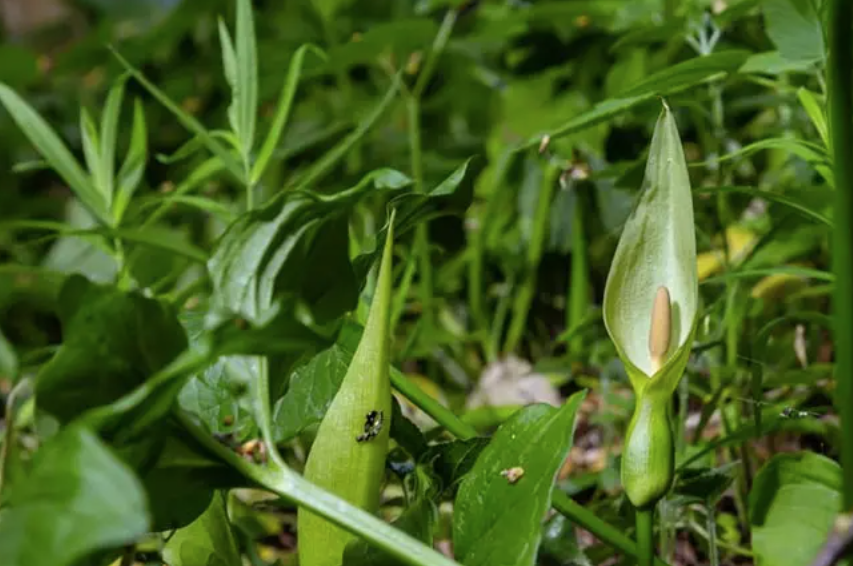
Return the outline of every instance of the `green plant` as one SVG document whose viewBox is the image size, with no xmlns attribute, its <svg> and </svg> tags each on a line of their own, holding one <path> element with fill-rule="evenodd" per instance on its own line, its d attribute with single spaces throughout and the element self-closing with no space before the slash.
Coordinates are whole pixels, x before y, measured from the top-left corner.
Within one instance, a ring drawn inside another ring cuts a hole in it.
<svg viewBox="0 0 853 566">
<path fill-rule="evenodd" d="M 170 566 L 292 563 L 312 543 L 301 517 L 316 516 L 341 545 L 333 553 L 344 564 L 594 564 L 616 562 L 692 563 L 797 566 L 833 549 L 822 543 L 844 525 L 847 445 L 847 368 L 846 187 L 847 74 L 844 2 L 744 1 L 531 2 L 128 0 L 68 3 L 56 28 L 33 34 L 3 12 L 0 43 L 0 563 L 42 565 L 164 562 Z M 342 445 L 373 449 L 370 478 L 349 464 L 328 466 L 329 475 L 378 481 L 379 507 L 354 505 L 312 471 L 347 391 L 377 287 L 377 263 L 389 245 L 394 258 L 390 279 L 387 372 L 392 396 L 387 410 L 359 407 Z M 697 244 L 696 326 L 689 335 L 675 286 L 625 274 L 607 283 L 610 266 L 646 258 L 668 223 L 627 221 L 663 139 L 683 152 L 690 180 L 678 198 L 692 203 L 693 220 L 671 214 Z M 620 319 L 614 288 L 642 287 L 632 310 L 642 320 Z M 666 373 L 683 338 L 684 372 Z M 387 449 L 367 439 L 372 432 L 388 435 Z M 674 111 L 659 113 L 662 96 Z M 396 210 L 392 238 L 388 210 Z"/>
<path fill-rule="evenodd" d="M 687 364 L 699 313 L 698 290 L 692 199 L 687 169 L 676 125 L 669 107 L 665 103 L 652 140 L 640 200 L 624 228 L 611 267 L 605 291 L 603 316 L 608 331 L 630 377 L 636 398 L 634 413 L 627 430 L 622 458 L 622 481 L 629 499 L 637 509 L 637 524 L 641 564 L 651 564 L 653 555 L 651 515 L 658 500 L 666 494 L 673 482 L 675 446 L 670 413 L 671 400 Z"/>
</svg>

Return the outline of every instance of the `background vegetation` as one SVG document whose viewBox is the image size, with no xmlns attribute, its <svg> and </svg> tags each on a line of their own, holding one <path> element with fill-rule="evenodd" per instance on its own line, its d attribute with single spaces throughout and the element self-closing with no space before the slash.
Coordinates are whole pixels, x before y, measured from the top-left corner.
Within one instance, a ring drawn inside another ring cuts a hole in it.
<svg viewBox="0 0 853 566">
<path fill-rule="evenodd" d="M 833 406 L 835 357 L 830 318 L 833 206 L 833 129 L 827 116 L 829 3 L 806 0 L 584 1 L 301 0 L 252 2 L 257 40 L 258 117 L 254 159 L 276 117 L 281 91 L 295 93 L 283 133 L 250 183 L 238 150 L 232 168 L 214 146 L 249 133 L 228 113 L 233 91 L 223 61 L 218 16 L 236 33 L 238 86 L 244 72 L 236 3 L 223 0 L 81 0 L 64 4 L 57 18 L 33 29 L 13 18 L 15 2 L 3 2 L 0 81 L 46 119 L 81 163 L 89 163 L 86 128 L 99 129 L 120 83 L 125 95 L 115 137 L 116 187 L 130 185 L 127 207 L 104 224 L 65 173 L 35 148 L 25 114 L 3 90 L 0 119 L 0 386 L 6 407 L 4 454 L 2 503 L 14 502 L 40 444 L 55 435 L 57 420 L 32 411 L 29 382 L 55 383 L 40 399 L 59 421 L 117 399 L 97 370 L 122 351 L 142 380 L 158 371 L 200 335 L 220 299 L 246 284 L 231 263 L 251 252 L 249 233 L 230 257 L 217 242 L 246 209 L 264 206 L 252 221 L 270 222 L 288 196 L 309 189 L 335 203 L 306 209 L 310 218 L 347 218 L 311 227 L 274 278 L 276 291 L 310 309 L 312 330 L 324 339 L 284 356 L 260 328 L 255 348 L 224 339 L 221 354 L 279 354 L 269 372 L 272 434 L 289 466 L 301 470 L 315 430 L 346 368 L 371 298 L 370 260 L 384 235 L 386 201 L 411 182 L 395 252 L 392 362 L 395 386 L 421 388 L 400 398 L 401 411 L 420 431 L 395 431 L 381 515 L 389 520 L 412 508 L 433 485 L 435 546 L 461 560 L 471 533 L 456 535 L 450 520 L 456 487 L 496 428 L 524 405 L 540 402 L 577 409 L 574 444 L 559 463 L 551 511 L 540 532 L 539 564 L 600 564 L 634 560 L 616 540 L 633 529 L 633 517 L 618 480 L 621 441 L 634 404 L 631 388 L 601 321 L 602 292 L 618 237 L 641 186 L 649 142 L 664 95 L 677 120 L 693 184 L 701 307 L 697 341 L 674 403 L 678 474 L 675 488 L 658 507 L 660 557 L 671 564 L 806 565 L 815 557 L 843 508 L 840 454 L 845 437 Z M 184 382 L 176 402 L 211 432 L 243 454 L 253 454 L 264 428 L 246 395 L 240 367 L 220 361 Z M 295 564 L 295 504 L 246 489 L 228 492 L 228 511 L 237 549 L 251 564 Z M 68 354 L 75 303 L 120 291 L 67 282 L 73 274 L 166 300 L 179 308 L 183 330 L 149 312 L 137 321 L 150 344 L 120 343 L 109 327 L 128 313 L 104 307 L 99 334 L 80 326 L 75 376 L 58 375 L 55 352 Z M 185 525 L 209 505 L 212 489 L 247 484 L 228 475 L 154 467 L 145 479 L 157 531 Z M 109 537 L 60 563 L 138 562 L 155 564 L 170 552 L 155 536 L 125 552 Z M 115 415 L 88 419 L 131 461 L 139 452 L 121 443 Z M 221 547 L 207 563 L 172 557 L 170 564 L 234 564 Z M 145 82 L 145 77 L 178 106 L 170 110 Z M 510 500 L 496 499 L 495 514 L 512 515 Z M 357 186 L 359 199 L 343 203 L 342 190 Z M 199 137 L 186 115 L 215 133 Z M 273 326 L 277 339 L 308 340 Z M 536 522 L 518 536 L 538 539 Z"/>
</svg>

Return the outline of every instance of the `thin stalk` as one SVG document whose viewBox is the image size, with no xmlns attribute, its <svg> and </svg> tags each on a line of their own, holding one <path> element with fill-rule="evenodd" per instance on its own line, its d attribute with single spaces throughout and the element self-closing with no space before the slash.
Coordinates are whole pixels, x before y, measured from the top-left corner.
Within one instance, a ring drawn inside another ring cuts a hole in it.
<svg viewBox="0 0 853 566">
<path fill-rule="evenodd" d="M 443 52 L 449 39 L 458 16 L 458 9 L 454 9 L 448 10 L 430 49 L 423 67 L 418 77 L 412 93 L 415 98 L 420 99 L 435 69 L 438 59 Z"/>
<path fill-rule="evenodd" d="M 247 478 L 268 490 L 313 512 L 340 527 L 355 534 L 392 555 L 404 563 L 414 566 L 458 566 L 458 564 L 407 534 L 395 528 L 367 512 L 337 497 L 307 481 L 287 467 L 279 464 L 274 457 L 266 468 L 244 459 L 216 440 L 200 427 L 184 412 L 177 410 L 174 414 L 187 431 L 203 446 Z"/>
<path fill-rule="evenodd" d="M 390 379 L 393 387 L 450 433 L 462 440 L 468 440 L 477 436 L 477 432 L 474 427 L 460 419 L 452 412 L 405 377 L 402 373 L 395 371 L 390 371 Z"/>
<path fill-rule="evenodd" d="M 717 534 L 715 508 L 713 502 L 709 501 L 706 504 L 706 512 L 707 510 L 706 520 L 709 550 L 709 566 L 719 566 L 719 555 L 717 545 Z"/>
<path fill-rule="evenodd" d="M 575 200 L 572 231 L 571 270 L 568 293 L 569 299 L 566 321 L 568 330 L 577 328 L 586 320 L 590 301 L 589 264 L 587 256 L 587 244 L 584 225 L 584 199 L 573 185 Z M 577 356 L 583 348 L 583 336 L 579 332 L 568 344 L 568 351 L 573 355 Z"/>
<path fill-rule="evenodd" d="M 5 417 L 6 430 L 0 450 L 0 495 L 2 495 L 5 480 L 7 480 L 12 458 L 12 454 L 16 447 L 17 442 L 16 435 L 17 416 L 16 411 L 16 405 L 19 397 L 29 389 L 31 385 L 29 379 L 23 378 L 12 389 L 9 393 L 6 400 Z"/>
<path fill-rule="evenodd" d="M 486 205 L 481 216 L 475 219 L 478 224 L 472 230 L 470 261 L 468 265 L 468 286 L 469 308 L 474 321 L 482 335 L 483 348 L 491 362 L 495 358 L 488 355 L 490 349 L 488 345 L 488 326 L 483 305 L 483 296 L 485 292 L 483 281 L 484 260 L 487 236 L 489 232 L 489 224 L 492 219 L 497 217 L 496 211 L 503 201 L 498 197 L 505 178 L 510 166 L 513 162 L 515 154 L 510 151 L 503 151 L 500 155 L 488 180 L 489 188 L 485 191 Z"/>
<path fill-rule="evenodd" d="M 510 274 L 504 284 L 505 292 L 501 293 L 499 297 L 492 323 L 489 344 L 487 354 L 488 359 L 497 359 L 500 348 L 500 339 L 502 330 L 509 311 L 513 291 L 515 288 L 515 279 L 514 274 Z"/>
<path fill-rule="evenodd" d="M 426 224 L 421 223 L 417 226 L 414 241 L 415 253 L 419 261 L 421 310 L 424 323 L 428 329 L 434 328 L 433 321 L 433 280 L 432 265 L 429 250 L 429 238 Z M 415 190 L 418 194 L 424 191 L 420 117 L 420 99 L 413 95 L 409 95 L 406 101 L 411 167 Z"/>
<path fill-rule="evenodd" d="M 130 545 L 125 547 L 119 566 L 133 566 L 135 557 L 135 545 Z"/>
<path fill-rule="evenodd" d="M 853 126 L 850 121 L 853 114 L 853 80 L 850 73 L 853 68 L 853 37 L 849 25 L 853 18 L 853 4 L 848 0 L 832 0 L 830 7 L 829 108 L 831 135 L 834 158 L 835 194 L 832 267 L 836 278 L 833 305 L 835 351 L 836 403 L 841 419 L 841 461 L 844 472 L 844 509 L 853 509 L 853 346 L 853 256 L 853 161 L 849 156 L 853 143 Z"/>
<path fill-rule="evenodd" d="M 595 514 L 576 502 L 562 491 L 555 490 L 552 496 L 552 505 L 561 514 L 573 522 L 581 526 L 599 539 L 604 541 L 623 553 L 632 556 L 637 556 L 638 546 L 636 542 L 626 535 L 619 529 L 598 518 Z M 655 558 L 655 566 L 664 566 L 665 562 Z"/>
<path fill-rule="evenodd" d="M 668 495 L 662 498 L 659 503 L 659 552 L 663 559 L 672 562 L 674 559 L 675 543 L 675 524 L 674 515 L 676 510 L 670 500 L 670 496 Z"/>
<path fill-rule="evenodd" d="M 406 99 L 410 156 L 412 175 L 416 192 L 424 192 L 423 159 L 421 139 L 421 101 L 422 95 L 435 69 L 438 60 L 447 44 L 458 14 L 457 9 L 451 9 L 447 13 L 429 51 L 424 66 L 419 75 L 413 89 L 407 94 Z M 423 322 L 429 330 L 433 327 L 433 278 L 432 267 L 429 251 L 429 239 L 426 225 L 421 224 L 416 227 L 415 242 L 415 252 L 419 259 L 420 267 L 420 285 Z"/>
<path fill-rule="evenodd" d="M 653 524 L 654 512 L 654 508 L 648 509 L 637 509 L 635 513 L 636 526 L 637 546 L 638 553 L 637 556 L 639 566 L 653 566 L 655 556 L 654 547 L 654 528 Z"/>
<path fill-rule="evenodd" d="M 532 230 L 528 247 L 524 278 L 516 294 L 513 306 L 513 313 L 506 339 L 504 345 L 504 352 L 511 352 L 515 350 L 520 342 L 525 330 L 537 279 L 537 272 L 543 252 L 545 242 L 548 232 L 548 220 L 550 213 L 552 196 L 560 171 L 558 166 L 548 163 L 544 172 L 538 196 L 537 206 L 532 223 Z"/>
</svg>

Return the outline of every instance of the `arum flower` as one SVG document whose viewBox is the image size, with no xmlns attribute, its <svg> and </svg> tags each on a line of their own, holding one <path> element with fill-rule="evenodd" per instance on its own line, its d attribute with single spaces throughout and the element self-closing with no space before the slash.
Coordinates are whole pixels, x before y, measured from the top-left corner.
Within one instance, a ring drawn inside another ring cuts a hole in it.
<svg viewBox="0 0 853 566">
<path fill-rule="evenodd" d="M 670 399 L 682 375 L 688 359 L 698 313 L 698 281 L 692 194 L 684 155 L 674 118 L 666 103 L 655 127 L 639 201 L 623 230 L 606 283 L 603 311 L 605 325 L 629 376 L 636 395 L 636 408 L 627 433 L 622 460 L 622 480 L 629 498 L 638 508 L 652 505 L 669 489 L 673 475 L 673 445 L 669 414 Z"/>
</svg>

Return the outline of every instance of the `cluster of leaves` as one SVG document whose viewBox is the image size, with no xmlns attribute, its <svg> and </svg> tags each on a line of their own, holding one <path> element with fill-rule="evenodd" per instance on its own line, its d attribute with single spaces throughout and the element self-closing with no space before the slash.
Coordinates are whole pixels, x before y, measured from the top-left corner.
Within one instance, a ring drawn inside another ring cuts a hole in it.
<svg viewBox="0 0 853 566">
<path fill-rule="evenodd" d="M 599 317 L 603 286 L 618 233 L 641 182 L 645 150 L 663 94 L 678 115 L 696 196 L 702 314 L 688 370 L 678 394 L 677 483 L 660 507 L 663 541 L 682 528 L 705 557 L 755 555 L 759 563 L 801 565 L 815 554 L 840 507 L 840 469 L 833 459 L 839 427 L 825 410 L 832 365 L 826 324 L 832 167 L 823 91 L 826 46 L 820 5 L 796 0 L 682 3 L 659 21 L 660 1 L 503 3 L 315 1 L 251 7 L 250 1 L 183 0 L 152 18 L 95 6 L 103 26 L 46 65 L 23 47 L 0 46 L 0 177 L 0 378 L 8 386 L 0 467 L 0 555 L 2 564 L 107 564 L 127 553 L 183 564 L 233 564 L 265 547 L 297 503 L 324 513 L 367 540 L 347 549 L 346 565 L 439 560 L 415 540 L 452 539 L 455 559 L 465 564 L 597 562 L 634 549 L 624 527 L 632 522 L 617 484 L 619 436 L 629 414 L 628 383 Z M 397 209 L 393 385 L 405 400 L 393 417 L 386 509 L 399 511 L 392 527 L 349 511 L 292 475 L 338 387 L 358 341 L 389 207 Z M 528 357 L 567 401 L 559 409 L 528 403 L 520 392 L 502 407 L 466 407 L 465 398 L 510 352 Z M 566 477 L 560 470 L 571 448 L 575 419 L 584 396 L 602 411 L 584 417 L 584 431 L 606 438 L 602 461 Z M 231 489 L 258 485 L 277 494 L 272 528 L 262 522 L 270 516 Z M 572 523 L 583 526 L 605 543 L 579 552 Z M 816 446 L 821 454 L 766 455 L 791 444 L 796 448 Z M 436 388 L 453 411 L 414 384 Z M 453 501 L 452 526 L 438 510 Z M 22 96 L 24 88 L 51 96 Z"/>
</svg>

